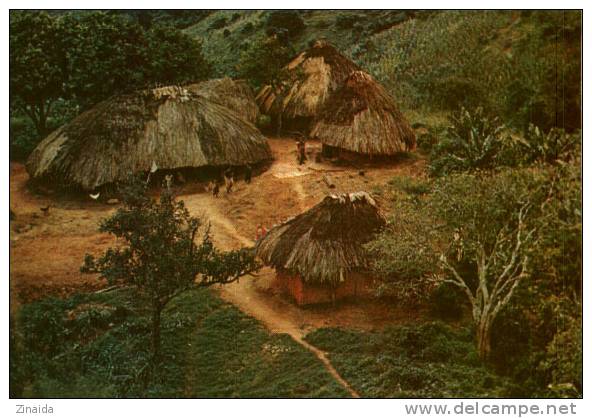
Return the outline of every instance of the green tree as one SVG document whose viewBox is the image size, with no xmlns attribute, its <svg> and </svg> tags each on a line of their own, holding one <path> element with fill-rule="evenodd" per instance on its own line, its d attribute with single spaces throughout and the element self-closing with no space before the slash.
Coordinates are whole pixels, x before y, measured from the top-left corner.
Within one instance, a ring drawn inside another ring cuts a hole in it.
<svg viewBox="0 0 592 418">
<path fill-rule="evenodd" d="M 448 248 L 438 256 L 442 269 L 441 280 L 459 287 L 465 294 L 470 304 L 475 327 L 479 354 L 482 359 L 489 359 L 491 348 L 491 332 L 493 323 L 501 310 L 511 301 L 517 287 L 532 275 L 532 253 L 538 244 L 541 230 L 540 218 L 544 217 L 543 204 L 549 190 L 543 177 L 530 172 L 508 170 L 495 175 L 491 173 L 479 173 L 475 175 L 455 175 L 435 182 L 429 206 L 435 217 L 444 223 L 443 232 L 448 234 Z M 467 263 L 472 267 L 468 274 L 460 269 L 463 263 Z"/>
<path fill-rule="evenodd" d="M 182 32 L 170 26 L 153 25 L 150 30 L 146 33 L 149 62 L 145 76 L 148 82 L 157 82 L 163 84 L 185 84 L 199 81 L 207 78 L 211 71 L 211 67 L 202 54 L 202 46 L 200 41 L 191 38 Z"/>
<path fill-rule="evenodd" d="M 64 66 L 65 58 L 64 52 L 61 46 L 61 26 L 59 22 L 45 12 L 29 11 L 13 11 L 10 15 L 10 50 L 9 54 L 10 74 L 10 99 L 11 105 L 26 114 L 32 121 L 39 136 L 47 135 L 47 121 L 52 106 L 62 95 L 65 78 Z"/>
<path fill-rule="evenodd" d="M 159 357 L 161 313 L 171 299 L 190 288 L 229 283 L 257 270 L 259 266 L 251 249 L 243 249 L 223 252 L 215 248 L 211 240 L 209 225 L 204 225 L 202 220 L 191 216 L 182 201 L 177 201 L 169 191 L 162 192 L 159 202 L 146 196 L 146 187 L 142 182 L 134 181 L 123 190 L 124 207 L 101 223 L 100 232 L 109 232 L 121 240 L 122 245 L 109 249 L 98 259 L 91 255 L 86 255 L 81 271 L 85 273 L 98 273 L 110 283 L 124 283 L 135 287 L 151 311 L 152 319 L 152 349 L 155 360 Z"/>
<path fill-rule="evenodd" d="M 261 38 L 251 44 L 248 49 L 242 53 L 238 67 L 238 72 L 241 77 L 249 80 L 257 88 L 267 84 L 277 88 L 286 75 L 284 68 L 294 54 L 294 50 L 291 45 L 283 42 L 276 36 L 271 36 L 266 38 Z"/>
<path fill-rule="evenodd" d="M 540 242 L 547 217 L 543 205 L 550 197 L 548 176 L 543 172 L 510 169 L 498 173 L 488 172 L 477 172 L 473 174 L 454 174 L 435 180 L 428 195 L 398 205 L 391 226 L 370 245 L 376 272 L 388 272 L 398 280 L 414 281 L 417 288 L 424 281 L 435 283 L 449 283 L 462 291 L 471 308 L 479 354 L 484 359 L 488 359 L 491 351 L 491 335 L 492 325 L 501 310 L 511 302 L 518 286 L 533 276 L 533 254 Z"/>
<path fill-rule="evenodd" d="M 67 96 L 75 99 L 84 110 L 94 104 L 116 93 L 140 88 L 145 82 L 145 69 L 149 63 L 149 58 L 144 30 L 139 24 L 121 15 L 98 12 L 91 12 L 82 14 L 69 13 L 59 18 L 64 28 L 62 43 L 67 58 L 65 92 Z"/>
</svg>

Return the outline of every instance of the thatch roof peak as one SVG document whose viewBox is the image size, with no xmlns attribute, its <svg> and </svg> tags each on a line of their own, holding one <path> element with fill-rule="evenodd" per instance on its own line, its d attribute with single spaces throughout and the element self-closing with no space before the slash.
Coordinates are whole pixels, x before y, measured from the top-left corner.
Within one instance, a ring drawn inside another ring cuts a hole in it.
<svg viewBox="0 0 592 418">
<path fill-rule="evenodd" d="M 359 153 L 373 155 L 392 155 L 399 152 L 412 150 L 415 146 L 415 135 L 408 122 L 389 93 L 369 74 L 359 69 L 350 73 L 344 82 L 326 102 L 322 111 L 313 125 L 310 136 L 318 138 L 327 145 Z"/>
<path fill-rule="evenodd" d="M 214 102 L 224 106 L 235 112 L 246 120 L 255 124 L 260 113 L 259 108 L 256 102 L 254 94 L 251 88 L 245 80 L 236 80 L 228 77 L 213 79 L 186 86 L 186 89 L 194 93 L 202 96 Z"/>
<path fill-rule="evenodd" d="M 355 63 L 341 53 L 332 45 L 325 41 L 316 41 L 313 46 L 302 52 L 286 65 L 285 69 L 287 74 L 279 87 L 275 89 L 265 85 L 257 94 L 256 99 L 263 112 L 275 116 L 281 114 L 284 119 L 307 118 L 315 117 L 322 108 L 325 102 L 351 72 L 360 69 Z"/>
<path fill-rule="evenodd" d="M 52 133 L 39 144 L 29 157 L 26 167 L 32 179 L 51 179 L 54 183 L 64 186 L 75 186 L 87 190 L 92 190 L 102 185 L 126 180 L 130 173 L 147 172 L 154 162 L 162 169 L 193 167 L 255 164 L 272 158 L 267 141 L 256 127 L 225 107 L 211 101 L 185 87 L 169 86 L 116 96 L 100 103 Z"/>
<path fill-rule="evenodd" d="M 372 237 L 386 222 L 374 199 L 366 192 L 352 193 L 326 196 L 321 202 L 309 210 L 272 228 L 265 237 L 258 242 L 256 248 L 258 256 L 266 263 L 278 269 L 300 275 L 305 282 L 335 284 L 347 278 L 347 272 L 367 270 L 367 261 L 363 244 L 369 241 Z"/>
</svg>

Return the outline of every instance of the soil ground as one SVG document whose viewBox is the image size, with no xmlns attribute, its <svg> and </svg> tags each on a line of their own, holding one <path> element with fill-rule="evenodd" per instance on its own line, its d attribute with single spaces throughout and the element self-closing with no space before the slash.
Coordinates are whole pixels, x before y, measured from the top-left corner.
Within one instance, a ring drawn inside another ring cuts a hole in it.
<svg viewBox="0 0 592 418">
<path fill-rule="evenodd" d="M 275 160 L 268 170 L 257 176 L 248 185 L 239 178 L 230 194 L 222 190 L 217 198 L 207 191 L 206 185 L 197 183 L 176 186 L 176 192 L 193 215 L 202 215 L 210 221 L 215 244 L 225 249 L 253 245 L 259 223 L 268 228 L 313 206 L 329 193 L 353 192 L 362 190 L 371 192 L 397 175 L 416 176 L 424 172 L 424 160 L 420 158 L 409 158 L 394 162 L 345 163 L 340 165 L 316 161 L 321 149 L 320 142 L 307 141 L 308 161 L 302 166 L 297 164 L 295 141 L 289 138 L 272 138 L 269 140 Z M 17 218 L 11 222 L 10 241 L 10 284 L 12 313 L 22 303 L 49 296 L 65 296 L 74 292 L 100 289 L 107 284 L 95 276 L 81 274 L 79 270 L 86 253 L 97 253 L 117 243 L 113 237 L 97 232 L 100 220 L 110 215 L 117 207 L 94 201 L 86 196 L 70 197 L 34 194 L 27 186 L 28 176 L 22 164 L 10 163 L 10 206 Z M 359 329 L 375 329 L 390 324 L 420 320 L 416 311 L 411 312 L 381 301 L 360 301 L 339 303 L 335 306 L 318 306 L 303 308 L 294 305 L 276 286 L 273 269 L 264 268 L 256 276 L 243 278 L 238 282 L 218 288 L 221 296 L 261 322 L 273 332 L 286 333 L 316 354 L 338 381 L 355 394 L 333 368 L 323 352 L 304 341 L 304 336 L 315 328 L 332 326 Z M 324 180 L 327 175 L 336 186 L 330 189 Z M 389 202 L 378 199 L 386 210 Z M 47 213 L 40 209 L 51 205 Z"/>
</svg>

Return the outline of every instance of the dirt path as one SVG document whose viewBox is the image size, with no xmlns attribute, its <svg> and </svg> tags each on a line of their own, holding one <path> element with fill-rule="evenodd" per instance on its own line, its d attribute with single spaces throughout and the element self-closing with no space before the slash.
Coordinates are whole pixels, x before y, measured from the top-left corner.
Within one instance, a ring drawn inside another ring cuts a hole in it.
<svg viewBox="0 0 592 418">
<path fill-rule="evenodd" d="M 228 249 L 252 245 L 258 224 L 270 227 L 313 206 L 328 194 L 364 190 L 374 193 L 377 187 L 397 175 L 416 176 L 424 172 L 422 160 L 410 160 L 383 166 L 374 164 L 363 167 L 364 175 L 359 174 L 359 168 L 345 166 L 337 167 L 327 163 L 317 163 L 314 154 L 320 152 L 320 143 L 311 140 L 306 147 L 311 153 L 305 166 L 297 165 L 294 141 L 286 138 L 270 138 L 269 142 L 274 155 L 274 162 L 267 170 L 254 176 L 251 185 L 238 180 L 231 194 L 222 193 L 217 200 L 204 191 L 204 185 L 193 183 L 179 186 L 179 195 L 193 215 L 206 215 L 212 224 L 215 245 Z M 94 202 L 85 196 L 70 198 L 54 195 L 34 194 L 27 186 L 28 176 L 22 164 L 11 163 L 10 182 L 10 205 L 17 215 L 10 227 L 10 283 L 11 311 L 15 311 L 20 303 L 50 296 L 64 297 L 79 291 L 95 290 L 106 285 L 95 276 L 80 274 L 80 266 L 86 253 L 98 254 L 116 242 L 111 236 L 97 232 L 100 221 L 111 214 L 117 207 Z M 381 328 L 387 325 L 422 321 L 421 313 L 376 300 L 325 306 L 298 307 L 285 298 L 277 287 L 274 270 L 264 267 L 259 273 L 218 289 L 223 298 L 262 322 L 272 332 L 288 334 L 318 357 L 334 377 L 355 397 L 355 392 L 336 372 L 324 352 L 304 341 L 305 334 L 322 327 L 334 327 L 369 330 Z M 337 187 L 330 189 L 322 182 L 322 176 L 329 171 Z M 52 204 L 48 216 L 43 215 L 39 208 Z"/>
<path fill-rule="evenodd" d="M 245 313 L 255 318 L 265 325 L 271 332 L 288 334 L 297 342 L 310 351 L 321 361 L 329 373 L 349 392 L 352 397 L 359 398 L 358 393 L 340 375 L 328 359 L 326 353 L 304 340 L 306 333 L 300 325 L 299 318 L 294 318 L 294 312 L 287 311 L 271 304 L 257 290 L 253 285 L 251 277 L 246 277 L 239 281 L 219 288 L 221 296 L 229 302 L 234 304 Z M 190 211 L 201 213 L 210 222 L 214 239 L 218 245 L 226 250 L 243 246 L 252 246 L 254 242 L 240 234 L 231 222 L 222 214 L 218 207 L 224 201 L 202 194 L 183 197 Z M 263 273 L 268 276 L 273 273 L 268 270 Z"/>
</svg>

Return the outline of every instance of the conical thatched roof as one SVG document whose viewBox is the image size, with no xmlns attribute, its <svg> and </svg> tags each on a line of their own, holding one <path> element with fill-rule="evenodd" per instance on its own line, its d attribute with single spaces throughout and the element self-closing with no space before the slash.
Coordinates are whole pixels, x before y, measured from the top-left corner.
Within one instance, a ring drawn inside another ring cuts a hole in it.
<svg viewBox="0 0 592 418">
<path fill-rule="evenodd" d="M 149 171 L 154 162 L 161 169 L 171 169 L 189 167 L 254 164 L 271 158 L 271 150 L 266 140 L 254 126 L 223 106 L 212 102 L 181 87 L 164 87 L 114 97 L 83 113 L 45 138 L 32 153 L 27 162 L 27 170 L 33 179 L 47 179 L 63 186 L 77 186 L 89 191 L 104 184 L 125 180 L 132 173 Z"/>
<path fill-rule="evenodd" d="M 414 133 L 408 122 L 398 108 L 394 100 L 381 85 L 376 82 L 370 75 L 362 71 L 355 71 L 350 74 L 343 84 L 325 104 L 324 108 L 311 131 L 311 137 L 319 138 L 324 144 L 359 153 L 374 155 L 392 155 L 398 152 L 412 150 L 415 146 L 416 142 Z"/>
<path fill-rule="evenodd" d="M 274 89 L 270 86 L 263 87 L 256 96 L 256 100 L 264 113 L 273 115 L 280 113 L 284 119 L 303 117 L 315 117 L 321 110 L 325 102 L 351 72 L 360 69 L 357 65 L 341 54 L 331 45 L 324 41 L 317 41 L 312 47 L 298 55 L 285 68 L 287 75 L 278 89 Z"/>
<path fill-rule="evenodd" d="M 257 255 L 266 263 L 278 269 L 300 275 L 306 283 L 336 284 L 346 279 L 348 271 L 364 271 L 367 267 L 366 255 L 362 245 L 370 240 L 373 234 L 384 225 L 385 221 L 372 197 L 364 192 L 326 196 L 324 200 L 309 210 L 273 228 L 256 245 Z"/>
<path fill-rule="evenodd" d="M 225 78 L 209 80 L 195 84 L 185 86 L 188 90 L 204 97 L 216 103 L 227 107 L 235 112 L 251 123 L 255 123 L 260 113 L 252 90 L 245 80 L 234 80 L 225 76 Z"/>
</svg>

